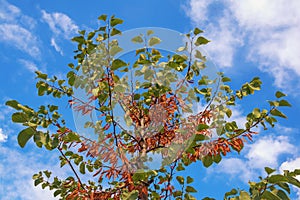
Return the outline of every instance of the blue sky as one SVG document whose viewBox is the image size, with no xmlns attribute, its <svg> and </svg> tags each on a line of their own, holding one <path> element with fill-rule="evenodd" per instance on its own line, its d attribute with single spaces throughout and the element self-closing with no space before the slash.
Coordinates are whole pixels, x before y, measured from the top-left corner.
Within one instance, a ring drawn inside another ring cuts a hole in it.
<svg viewBox="0 0 300 200">
<path fill-rule="evenodd" d="M 287 3 L 282 0 L 190 0 L 138 1 L 134 0 L 88 1 L 68 0 L 62 1 L 54 0 L 32 1 L 0 0 L 0 64 L 1 68 L 0 83 L 0 199 L 54 199 L 51 193 L 34 187 L 31 178 L 33 173 L 46 169 L 54 169 L 56 175 L 66 176 L 68 169 L 59 169 L 56 152 L 48 152 L 38 149 L 31 143 L 23 149 L 17 146 L 16 136 L 21 127 L 10 122 L 11 110 L 4 105 L 7 99 L 16 99 L 31 106 L 56 102 L 50 98 L 37 98 L 35 87 L 34 71 L 39 70 L 61 77 L 67 72 L 67 63 L 74 62 L 72 53 L 76 46 L 69 40 L 81 29 L 91 30 L 97 27 L 97 17 L 102 14 L 114 14 L 126 21 L 121 27 L 122 31 L 142 27 L 162 27 L 185 33 L 197 26 L 205 31 L 205 36 L 212 41 L 204 48 L 212 61 L 233 80 L 232 87 L 236 88 L 243 83 L 250 80 L 255 76 L 261 77 L 263 84 L 262 90 L 253 97 L 249 98 L 233 112 L 235 118 L 241 125 L 246 115 L 252 107 L 267 107 L 265 100 L 272 99 L 276 90 L 281 90 L 288 94 L 288 99 L 293 107 L 282 110 L 288 115 L 288 120 L 279 120 L 277 127 L 262 132 L 254 138 L 254 142 L 247 144 L 241 155 L 232 154 L 223 159 L 221 163 L 205 170 L 201 163 L 192 165 L 187 173 L 191 173 L 198 180 L 194 185 L 198 192 L 196 196 L 200 199 L 206 195 L 220 199 L 224 193 L 234 187 L 245 188 L 248 180 L 255 180 L 258 176 L 263 174 L 263 167 L 270 166 L 278 170 L 300 168 L 300 151 L 299 147 L 300 131 L 299 115 L 300 111 L 300 57 L 299 53 L 300 45 L 299 35 L 300 31 L 300 0 L 291 0 Z M 65 117 L 72 123 L 72 112 L 67 109 L 67 103 L 62 101 L 59 104 Z M 295 191 L 294 199 L 300 199 L 300 192 Z"/>
</svg>

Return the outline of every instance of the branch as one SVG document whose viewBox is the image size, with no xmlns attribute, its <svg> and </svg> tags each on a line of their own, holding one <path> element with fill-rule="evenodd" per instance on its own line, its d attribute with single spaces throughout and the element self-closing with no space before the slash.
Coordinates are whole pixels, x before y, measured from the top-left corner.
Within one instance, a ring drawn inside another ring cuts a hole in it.
<svg viewBox="0 0 300 200">
<path fill-rule="evenodd" d="M 76 171 L 75 170 L 71 162 L 70 161 L 65 155 L 60 147 L 57 148 L 61 154 L 68 163 L 71 168 L 71 169 L 75 175 L 78 181 L 79 182 L 82 189 L 85 190 L 85 188 L 84 188 L 80 178 Z"/>
</svg>

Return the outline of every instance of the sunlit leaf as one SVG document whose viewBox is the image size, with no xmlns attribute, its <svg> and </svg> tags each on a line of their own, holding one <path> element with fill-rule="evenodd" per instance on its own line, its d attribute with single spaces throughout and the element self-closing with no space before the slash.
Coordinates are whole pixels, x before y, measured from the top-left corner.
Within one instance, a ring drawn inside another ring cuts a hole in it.
<svg viewBox="0 0 300 200">
<path fill-rule="evenodd" d="M 151 40 L 148 41 L 148 45 L 151 46 L 153 46 L 160 43 L 161 41 L 161 39 L 157 37 L 153 37 L 149 39 Z"/>
<path fill-rule="evenodd" d="M 133 42 L 136 43 L 143 43 L 144 40 L 143 39 L 140 35 L 138 36 L 136 36 L 130 40 Z"/>
<path fill-rule="evenodd" d="M 203 45 L 204 45 L 210 42 L 210 41 L 205 38 L 201 36 L 199 37 L 198 37 L 195 43 L 196 46 Z"/>
<path fill-rule="evenodd" d="M 272 109 L 270 113 L 274 116 L 278 116 L 283 118 L 287 118 L 287 116 L 283 114 L 283 113 L 276 109 L 273 109 L 273 111 Z"/>
</svg>

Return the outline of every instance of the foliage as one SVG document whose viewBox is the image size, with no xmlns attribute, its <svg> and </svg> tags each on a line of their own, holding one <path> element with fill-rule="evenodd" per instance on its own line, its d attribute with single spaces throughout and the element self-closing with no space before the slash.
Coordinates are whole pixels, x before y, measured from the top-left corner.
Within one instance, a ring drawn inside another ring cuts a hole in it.
<svg viewBox="0 0 300 200">
<path fill-rule="evenodd" d="M 218 73 L 218 77 L 212 80 L 202 74 L 206 60 L 198 48 L 210 42 L 200 34 L 204 31 L 197 28 L 185 35 L 187 40 L 186 45 L 179 48 L 175 54 L 167 56 L 167 61 L 156 47 L 161 41 L 150 29 L 146 34 L 133 37 L 132 42 L 140 44 L 141 48 L 136 50 L 136 60 L 131 64 L 117 57 L 122 50 L 116 38 L 122 32 L 116 27 L 124 21 L 114 16 L 109 18 L 104 14 L 98 18 L 103 25 L 91 32 L 79 31 L 79 35 L 72 39 L 77 45 L 76 56 L 77 64 L 70 63 L 66 79 L 59 79 L 55 76 L 51 77 L 41 72 L 36 72 L 38 81 L 36 85 L 39 96 L 51 95 L 55 98 L 67 97 L 69 106 L 82 115 L 92 115 L 95 111 L 98 117 L 96 121 L 89 121 L 84 124 L 86 128 L 94 131 L 98 139 L 92 139 L 69 128 L 59 112 L 59 107 L 55 105 L 41 106 L 36 110 L 15 100 L 6 101 L 7 105 L 17 110 L 12 116 L 13 122 L 22 124 L 25 128 L 18 134 L 18 143 L 23 148 L 31 138 L 38 147 L 50 150 L 59 150 L 61 167 L 68 165 L 75 174 L 65 179 L 51 176 L 51 172 L 45 171 L 33 175 L 34 184 L 54 191 L 54 195 L 64 199 L 167 199 L 172 197 L 176 199 L 195 199 L 192 194 L 198 191 L 191 186 L 195 178 L 176 175 L 177 172 L 183 171 L 192 163 L 200 161 L 206 167 L 219 163 L 225 155 L 233 151 L 240 152 L 247 140 L 252 141 L 253 135 L 259 134 L 253 130 L 260 125 L 264 128 L 273 127 L 278 117 L 287 118 L 278 108 L 291 105 L 284 99 L 285 94 L 277 92 L 275 101 L 269 101 L 270 108 L 266 109 L 255 108 L 247 115 L 245 127 L 239 127 L 235 121 L 230 121 L 232 110 L 237 103 L 261 88 L 261 81 L 257 76 L 234 91 L 228 84 L 231 80 L 222 73 Z M 225 194 L 224 199 L 287 199 L 290 192 L 289 184 L 299 187 L 300 183 L 295 177 L 300 171 L 290 172 L 286 171 L 283 175 L 271 175 L 274 170 L 266 168 L 268 176 L 257 183 L 250 182 L 250 192 L 233 190 Z M 150 169 L 146 163 L 155 159 L 152 154 L 161 155 L 163 159 L 162 165 L 156 169 Z M 87 102 L 74 94 L 77 89 L 83 90 L 87 97 Z M 206 104 L 201 111 L 194 114 L 192 104 Z M 125 116 L 118 116 L 116 110 L 118 105 L 122 108 Z M 82 181 L 82 176 L 92 177 L 86 182 Z M 135 80 L 131 78 L 134 71 Z M 120 117 L 125 122 L 121 124 Z"/>
</svg>

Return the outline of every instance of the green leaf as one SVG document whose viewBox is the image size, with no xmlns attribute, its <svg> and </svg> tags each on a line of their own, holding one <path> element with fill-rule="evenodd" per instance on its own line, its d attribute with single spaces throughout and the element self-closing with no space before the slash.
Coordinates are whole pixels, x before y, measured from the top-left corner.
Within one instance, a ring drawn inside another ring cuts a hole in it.
<svg viewBox="0 0 300 200">
<path fill-rule="evenodd" d="M 222 159 L 221 155 L 219 154 L 217 154 L 213 156 L 213 160 L 215 163 L 219 163 Z"/>
<path fill-rule="evenodd" d="M 194 180 L 192 177 L 188 176 L 187 177 L 187 184 L 189 184 L 195 181 Z"/>
<path fill-rule="evenodd" d="M 17 138 L 18 140 L 19 145 L 23 148 L 31 137 L 34 135 L 35 131 L 33 128 L 29 127 L 25 129 L 20 132 Z"/>
<path fill-rule="evenodd" d="M 121 19 L 112 17 L 110 21 L 110 25 L 113 27 L 119 24 L 122 24 L 123 22 L 123 20 Z"/>
<path fill-rule="evenodd" d="M 281 182 L 287 182 L 288 180 L 288 178 L 282 175 L 278 174 L 274 175 L 273 175 L 269 177 L 268 182 L 271 183 L 276 183 L 274 184 Z"/>
<path fill-rule="evenodd" d="M 198 50 L 196 50 L 195 57 L 199 59 L 200 59 L 205 62 L 206 61 L 206 57 L 202 55 L 202 53 Z M 202 76 L 202 78 L 203 78 L 203 77 Z"/>
<path fill-rule="evenodd" d="M 203 164 L 206 168 L 212 165 L 213 163 L 212 157 L 208 155 L 202 158 L 202 160 Z"/>
<path fill-rule="evenodd" d="M 172 193 L 173 197 L 177 197 L 182 196 L 182 191 L 176 191 Z"/>
<path fill-rule="evenodd" d="M 283 118 L 287 118 L 287 116 L 283 114 L 283 113 L 276 109 L 272 109 L 270 113 L 274 116 L 282 117 Z"/>
<path fill-rule="evenodd" d="M 267 190 L 265 190 L 262 195 L 261 197 L 262 199 L 271 200 L 283 200 L 280 198 L 276 195 Z"/>
<path fill-rule="evenodd" d="M 121 31 L 117 29 L 113 28 L 112 28 L 111 32 L 111 36 L 117 35 L 121 35 Z"/>
<path fill-rule="evenodd" d="M 199 37 L 198 37 L 195 43 L 196 46 L 203 45 L 209 43 L 210 41 L 205 38 L 201 36 Z"/>
<path fill-rule="evenodd" d="M 230 191 L 225 193 L 224 199 L 228 199 L 226 198 L 233 195 L 235 195 L 239 192 L 235 189 L 233 189 Z"/>
<path fill-rule="evenodd" d="M 199 124 L 197 127 L 197 131 L 200 131 L 205 130 L 209 128 L 209 125 L 203 124 Z"/>
<path fill-rule="evenodd" d="M 197 35 L 204 32 L 198 28 L 195 28 L 193 32 L 195 34 L 193 35 Z"/>
<path fill-rule="evenodd" d="M 53 172 L 50 172 L 46 170 L 44 171 L 43 171 L 47 178 L 51 178 L 50 177 L 52 173 Z"/>
<path fill-rule="evenodd" d="M 126 193 L 124 192 L 122 196 L 124 197 L 121 199 L 128 200 L 136 200 L 138 197 L 138 191 L 136 190 L 134 190 L 128 193 Z"/>
<path fill-rule="evenodd" d="M 134 43 L 143 43 L 143 38 L 140 36 L 136 36 L 130 40 Z"/>
<path fill-rule="evenodd" d="M 37 74 L 36 78 L 40 78 L 46 80 L 48 76 L 46 75 L 48 74 L 43 74 L 43 73 L 39 71 L 35 71 L 36 75 Z"/>
<path fill-rule="evenodd" d="M 109 53 L 111 56 L 115 56 L 115 55 L 123 50 L 121 47 L 117 46 L 114 46 L 110 48 Z"/>
<path fill-rule="evenodd" d="M 99 15 L 98 20 L 106 21 L 107 17 L 108 16 L 104 14 L 100 16 Z"/>
<path fill-rule="evenodd" d="M 148 45 L 151 46 L 153 46 L 160 43 L 161 41 L 161 39 L 157 37 L 153 37 L 149 39 L 151 40 L 148 41 Z"/>
<path fill-rule="evenodd" d="M 232 115 L 232 110 L 231 109 L 227 109 L 226 112 L 225 112 L 227 117 L 230 118 Z"/>
<path fill-rule="evenodd" d="M 283 182 L 279 182 L 281 183 L 277 183 L 277 185 L 286 191 L 290 194 L 290 188 L 288 184 Z"/>
<path fill-rule="evenodd" d="M 286 96 L 287 95 L 279 91 L 278 90 L 275 94 L 276 97 L 279 98 Z"/>
<path fill-rule="evenodd" d="M 81 162 L 79 169 L 80 173 L 85 174 L 85 163 L 83 162 Z"/>
<path fill-rule="evenodd" d="M 290 200 L 290 199 L 286 193 L 282 190 L 273 190 L 272 193 L 279 197 L 281 200 Z"/>
<path fill-rule="evenodd" d="M 180 52 L 187 50 L 186 49 L 186 48 L 187 47 L 184 46 L 180 47 L 175 51 Z"/>
<path fill-rule="evenodd" d="M 182 164 L 183 163 L 179 163 L 176 169 L 177 171 L 181 171 L 185 170 L 185 169 Z"/>
<path fill-rule="evenodd" d="M 268 101 L 269 105 L 271 106 L 278 107 L 279 106 L 279 102 L 277 101 Z"/>
<path fill-rule="evenodd" d="M 252 112 L 253 115 L 256 119 L 261 117 L 261 114 L 259 109 L 257 108 L 255 108 Z"/>
<path fill-rule="evenodd" d="M 85 41 L 84 37 L 82 36 L 77 36 L 71 39 L 73 40 L 71 41 L 76 42 L 80 44 L 83 44 Z M 40 77 L 40 75 L 39 74 L 38 78 L 46 79 L 44 77 Z"/>
<path fill-rule="evenodd" d="M 54 197 L 59 196 L 57 195 L 61 194 L 61 190 L 56 190 L 54 193 Z"/>
<path fill-rule="evenodd" d="M 251 200 L 250 195 L 245 191 L 241 191 L 240 194 L 240 199 L 243 200 Z"/>
<path fill-rule="evenodd" d="M 17 110 L 20 110 L 19 106 L 19 102 L 15 100 L 10 100 L 5 103 L 6 105 L 11 107 Z"/>
<path fill-rule="evenodd" d="M 187 186 L 185 190 L 187 192 L 194 193 L 198 191 L 193 187 L 191 186 Z"/>
<path fill-rule="evenodd" d="M 12 121 L 16 123 L 23 123 L 27 122 L 28 118 L 27 120 L 27 115 L 25 113 L 17 112 L 18 113 L 13 113 L 12 117 Z"/>
<path fill-rule="evenodd" d="M 179 183 L 179 184 L 183 185 L 184 183 L 184 177 L 182 176 L 177 176 L 176 179 Z"/>
<path fill-rule="evenodd" d="M 148 36 L 155 33 L 154 32 L 153 30 L 148 30 L 147 32 L 147 36 Z"/>
<path fill-rule="evenodd" d="M 288 176 L 287 179 L 288 179 L 288 183 L 289 183 L 299 188 L 300 188 L 300 183 L 296 178 Z"/>
<path fill-rule="evenodd" d="M 34 186 L 36 186 L 43 182 L 43 178 L 38 178 L 40 179 L 36 179 L 34 182 Z"/>
<path fill-rule="evenodd" d="M 115 59 L 112 63 L 111 69 L 114 70 L 118 69 L 122 67 L 127 66 L 127 63 L 126 63 L 120 59 Z"/>
<path fill-rule="evenodd" d="M 223 77 L 222 80 L 222 82 L 230 82 L 231 80 L 231 79 L 227 77 Z"/>
<path fill-rule="evenodd" d="M 275 171 L 277 170 L 273 169 L 272 169 L 268 167 L 265 167 L 265 170 L 269 176 L 271 174 Z"/>
<path fill-rule="evenodd" d="M 202 134 L 196 134 L 194 137 L 194 141 L 203 141 L 208 139 L 210 138 Z"/>
<path fill-rule="evenodd" d="M 87 39 L 90 40 L 94 37 L 95 33 L 94 30 L 92 33 L 91 31 L 88 35 Z"/>
<path fill-rule="evenodd" d="M 284 100 L 280 100 L 279 102 L 279 106 L 286 106 L 291 107 L 291 105 L 288 101 Z"/>
</svg>

